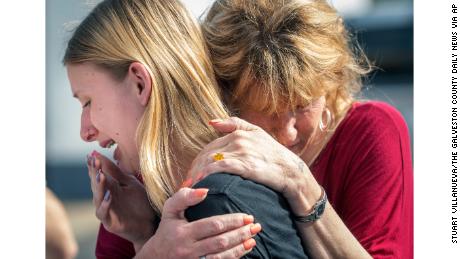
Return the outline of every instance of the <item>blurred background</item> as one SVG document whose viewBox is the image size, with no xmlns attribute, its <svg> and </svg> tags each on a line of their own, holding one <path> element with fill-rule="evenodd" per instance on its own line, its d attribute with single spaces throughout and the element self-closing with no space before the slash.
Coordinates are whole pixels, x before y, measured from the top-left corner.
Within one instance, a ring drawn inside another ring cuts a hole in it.
<svg viewBox="0 0 460 259">
<path fill-rule="evenodd" d="M 85 163 L 86 155 L 95 149 L 111 158 L 111 151 L 101 150 L 97 144 L 84 143 L 79 137 L 80 121 L 80 104 L 72 96 L 64 67 L 61 62 L 67 41 L 70 37 L 72 29 L 85 17 L 98 1 L 84 0 L 46 0 L 46 136 L 47 140 L 46 155 L 46 185 L 63 201 L 79 246 L 78 259 L 94 258 L 95 242 L 99 223 L 95 217 L 91 201 L 91 192 Z M 344 18 L 347 25 L 370 59 L 379 68 L 366 79 L 362 98 L 383 100 L 396 107 L 404 116 L 408 125 L 412 140 L 413 130 L 413 0 L 330 0 Z M 182 0 L 195 16 L 199 17 L 214 0 Z"/>
</svg>

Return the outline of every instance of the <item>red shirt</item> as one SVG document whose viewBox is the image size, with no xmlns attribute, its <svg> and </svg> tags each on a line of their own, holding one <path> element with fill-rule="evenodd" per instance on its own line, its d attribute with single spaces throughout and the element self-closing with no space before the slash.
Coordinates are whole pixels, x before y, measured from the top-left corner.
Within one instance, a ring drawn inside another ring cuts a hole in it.
<svg viewBox="0 0 460 259">
<path fill-rule="evenodd" d="M 312 166 L 311 170 L 316 179 L 325 189 L 331 204 L 345 224 L 368 252 L 375 258 L 413 258 L 413 172 L 410 149 L 410 139 L 406 124 L 398 111 L 387 104 L 380 102 L 354 103 L 330 140 Z"/>
<path fill-rule="evenodd" d="M 368 102 L 354 104 L 326 146 L 311 167 L 311 171 L 319 183 L 325 188 L 329 201 L 349 229 L 369 253 L 375 258 L 413 258 L 413 173 L 410 149 L 410 140 L 407 127 L 400 113 L 387 104 L 379 102 Z M 132 243 L 105 230 L 101 224 L 99 232 L 96 249 L 96 258 L 101 259 L 112 259 L 132 258 L 135 254 Z"/>
<path fill-rule="evenodd" d="M 135 256 L 135 252 L 133 244 L 129 241 L 107 231 L 101 223 L 100 225 L 99 232 L 97 237 L 96 250 L 95 252 L 97 259 L 123 259 L 132 258 Z"/>
</svg>

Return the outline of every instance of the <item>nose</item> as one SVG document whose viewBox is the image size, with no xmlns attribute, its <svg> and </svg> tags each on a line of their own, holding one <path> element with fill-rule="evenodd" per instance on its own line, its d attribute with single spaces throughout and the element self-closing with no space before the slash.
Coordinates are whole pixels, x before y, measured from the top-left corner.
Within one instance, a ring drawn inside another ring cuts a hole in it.
<svg viewBox="0 0 460 259">
<path fill-rule="evenodd" d="M 297 140 L 297 134 L 298 132 L 296 126 L 296 118 L 294 113 L 292 112 L 287 112 L 278 118 L 276 132 L 276 137 L 278 141 L 279 142 L 283 145 L 288 147 L 294 145 Z"/>
<path fill-rule="evenodd" d="M 96 139 L 98 132 L 96 128 L 92 125 L 89 113 L 89 111 L 85 110 L 82 111 L 81 120 L 81 124 L 80 135 L 83 141 L 90 142 L 94 141 Z"/>
</svg>

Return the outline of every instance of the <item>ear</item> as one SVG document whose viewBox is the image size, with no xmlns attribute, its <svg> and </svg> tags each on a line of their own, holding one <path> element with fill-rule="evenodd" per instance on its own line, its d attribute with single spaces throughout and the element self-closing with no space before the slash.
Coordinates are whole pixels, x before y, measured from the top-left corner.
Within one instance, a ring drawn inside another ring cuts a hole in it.
<svg viewBox="0 0 460 259">
<path fill-rule="evenodd" d="M 127 76 L 130 78 L 130 82 L 134 87 L 133 91 L 136 91 L 136 95 L 138 99 L 142 106 L 147 106 L 150 98 L 152 87 L 152 81 L 150 73 L 147 69 L 142 63 L 138 62 L 133 62 L 129 67 Z"/>
</svg>

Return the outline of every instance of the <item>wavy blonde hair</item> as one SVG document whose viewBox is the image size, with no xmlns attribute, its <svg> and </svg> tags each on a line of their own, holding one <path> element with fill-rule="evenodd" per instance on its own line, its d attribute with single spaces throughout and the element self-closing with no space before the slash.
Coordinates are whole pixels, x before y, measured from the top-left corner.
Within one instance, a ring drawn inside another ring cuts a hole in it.
<svg viewBox="0 0 460 259">
<path fill-rule="evenodd" d="M 142 63 L 150 73 L 152 81 L 152 90 L 149 102 L 137 131 L 141 172 L 148 194 L 157 212 L 161 212 L 165 200 L 176 191 L 181 180 L 176 178 L 185 174 L 183 161 L 191 161 L 206 144 L 217 137 L 217 133 L 208 125 L 208 121 L 214 118 L 227 118 L 227 112 L 220 100 L 220 93 L 215 80 L 212 67 L 201 30 L 193 17 L 180 2 L 169 0 L 105 0 L 96 6 L 77 28 L 68 44 L 64 58 L 64 64 L 90 62 L 104 68 L 118 80 L 122 80 L 126 75 L 130 64 L 136 61 Z"/>
<path fill-rule="evenodd" d="M 240 0 L 217 0 L 211 7 L 202 25 L 205 38 L 209 48 L 217 79 L 224 92 L 228 104 L 234 111 L 252 109 L 270 114 L 281 111 L 287 107 L 293 109 L 298 105 L 307 105 L 313 100 L 324 95 L 328 107 L 335 117 L 340 117 L 350 105 L 361 88 L 361 77 L 370 71 L 371 66 L 358 45 L 351 46 L 350 42 L 351 38 L 336 10 L 322 0 L 254 0 L 250 1 Z"/>
</svg>

